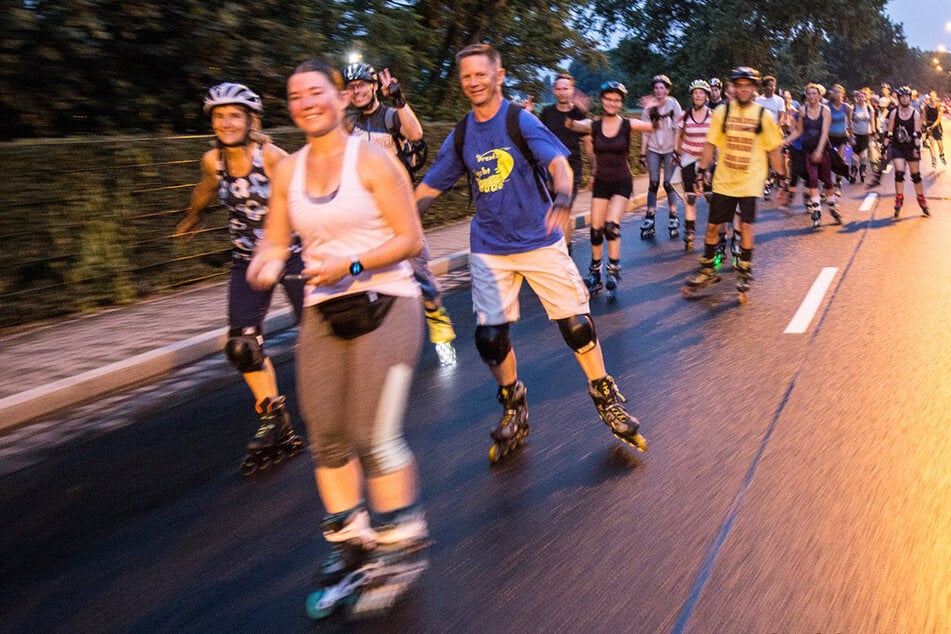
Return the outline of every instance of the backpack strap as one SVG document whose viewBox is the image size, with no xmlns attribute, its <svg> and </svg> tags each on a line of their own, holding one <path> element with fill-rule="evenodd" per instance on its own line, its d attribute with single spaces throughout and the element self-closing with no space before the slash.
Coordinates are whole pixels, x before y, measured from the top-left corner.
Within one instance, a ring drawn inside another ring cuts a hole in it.
<svg viewBox="0 0 951 634">
<path fill-rule="evenodd" d="M 468 121 L 470 116 L 468 112 L 462 119 L 458 121 L 454 128 L 453 137 L 455 151 L 458 158 L 465 168 L 465 173 L 467 181 L 469 193 L 469 204 L 471 207 L 474 196 L 474 186 L 469 169 L 465 165 L 463 150 Z"/>
<path fill-rule="evenodd" d="M 506 131 L 516 147 L 529 163 L 532 169 L 533 175 L 539 195 L 543 201 L 550 201 L 545 178 L 542 174 L 544 169 L 538 162 L 527 143 L 522 132 L 520 122 L 520 118 L 524 111 L 509 102 L 506 114 Z"/>
</svg>

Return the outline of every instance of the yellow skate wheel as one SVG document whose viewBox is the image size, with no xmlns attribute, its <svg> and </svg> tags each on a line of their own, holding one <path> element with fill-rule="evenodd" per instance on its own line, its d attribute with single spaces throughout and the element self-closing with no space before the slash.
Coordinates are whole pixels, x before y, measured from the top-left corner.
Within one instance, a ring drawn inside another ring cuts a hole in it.
<svg viewBox="0 0 951 634">
<path fill-rule="evenodd" d="M 500 460 L 502 456 L 502 452 L 501 447 L 499 443 L 493 443 L 493 445 L 489 448 L 488 455 L 491 464 L 496 464 Z"/>
</svg>

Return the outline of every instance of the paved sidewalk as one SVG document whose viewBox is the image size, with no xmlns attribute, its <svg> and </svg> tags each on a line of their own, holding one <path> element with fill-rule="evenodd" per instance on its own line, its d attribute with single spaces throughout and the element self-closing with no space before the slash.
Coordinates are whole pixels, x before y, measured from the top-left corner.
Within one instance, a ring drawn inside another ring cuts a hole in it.
<svg viewBox="0 0 951 634">
<path fill-rule="evenodd" d="M 226 307 L 227 283 L 219 282 L 159 298 L 39 326 L 0 339 L 0 348 L 4 372 L 0 373 L 0 430 L 16 426 L 115 391 L 148 381 L 208 356 L 221 354 L 227 334 Z M 431 253 L 431 267 L 438 276 L 468 268 L 469 220 L 425 232 Z M 273 333 L 294 326 L 291 308 L 279 289 L 265 324 L 265 333 Z M 575 228 L 587 225 L 591 194 L 588 190 L 580 192 L 575 203 Z M 634 208 L 646 202 L 646 176 L 635 178 Z"/>
</svg>

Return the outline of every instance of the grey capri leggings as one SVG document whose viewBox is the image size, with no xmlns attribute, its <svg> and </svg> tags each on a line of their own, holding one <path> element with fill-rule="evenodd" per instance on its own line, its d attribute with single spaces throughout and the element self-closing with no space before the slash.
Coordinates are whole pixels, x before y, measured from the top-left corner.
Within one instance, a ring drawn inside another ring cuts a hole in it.
<svg viewBox="0 0 951 634">
<path fill-rule="evenodd" d="M 351 340 L 343 340 L 336 337 L 315 307 L 305 307 L 297 349 L 297 377 L 300 411 L 307 427 L 309 449 L 319 467 L 341 468 L 356 454 L 367 477 L 377 477 L 395 471 L 411 463 L 413 458 L 403 436 L 402 427 L 416 363 L 422 344 L 422 305 L 418 298 L 398 297 L 383 322 L 376 330 Z"/>
</svg>

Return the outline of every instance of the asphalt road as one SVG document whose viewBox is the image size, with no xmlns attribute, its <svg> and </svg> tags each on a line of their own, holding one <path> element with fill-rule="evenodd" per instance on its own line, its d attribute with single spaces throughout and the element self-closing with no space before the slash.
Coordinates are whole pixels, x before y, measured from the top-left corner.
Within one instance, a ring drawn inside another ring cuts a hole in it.
<svg viewBox="0 0 951 634">
<path fill-rule="evenodd" d="M 951 175 L 935 177 L 925 168 L 933 218 L 921 218 L 912 196 L 899 223 L 891 219 L 891 179 L 878 189 L 884 196 L 860 212 L 865 190 L 854 186 L 842 200 L 846 224 L 813 230 L 807 216 L 760 206 L 751 304 L 738 307 L 731 273 L 701 297 L 684 300 L 677 290 L 697 260 L 665 235 L 642 243 L 633 215 L 624 222 L 624 278 L 619 303 L 591 302 L 609 370 L 617 379 L 651 446 L 640 455 L 617 442 L 597 417 L 579 369 L 533 295 L 523 293 L 523 320 L 511 329 L 522 377 L 528 386 L 532 432 L 523 451 L 493 469 L 487 464 L 488 432 L 499 416 L 494 384 L 474 350 L 468 291 L 453 292 L 446 299 L 460 334 L 457 367 L 440 369 L 430 348 L 420 360 L 407 423 L 408 439 L 418 458 L 432 537 L 431 568 L 403 604 L 385 619 L 359 623 L 367 631 L 883 632 L 951 632 L 951 389 L 951 271 L 947 255 L 951 233 Z M 131 423 L 49 449 L 42 461 L 1 477 L 0 629 L 11 632 L 306 631 L 312 628 L 302 606 L 325 546 L 319 534 L 320 508 L 307 455 L 300 455 L 265 475 L 242 479 L 237 468 L 253 426 L 246 387 L 232 382 L 196 397 L 178 398 L 171 384 L 165 406 L 144 411 Z M 784 333 L 817 278 L 830 268 L 831 283 L 801 333 Z M 277 368 L 296 414 L 293 364 Z M 352 629 L 335 616 L 316 629 Z M 589 253 L 580 244 L 575 259 L 584 269 Z"/>
</svg>

